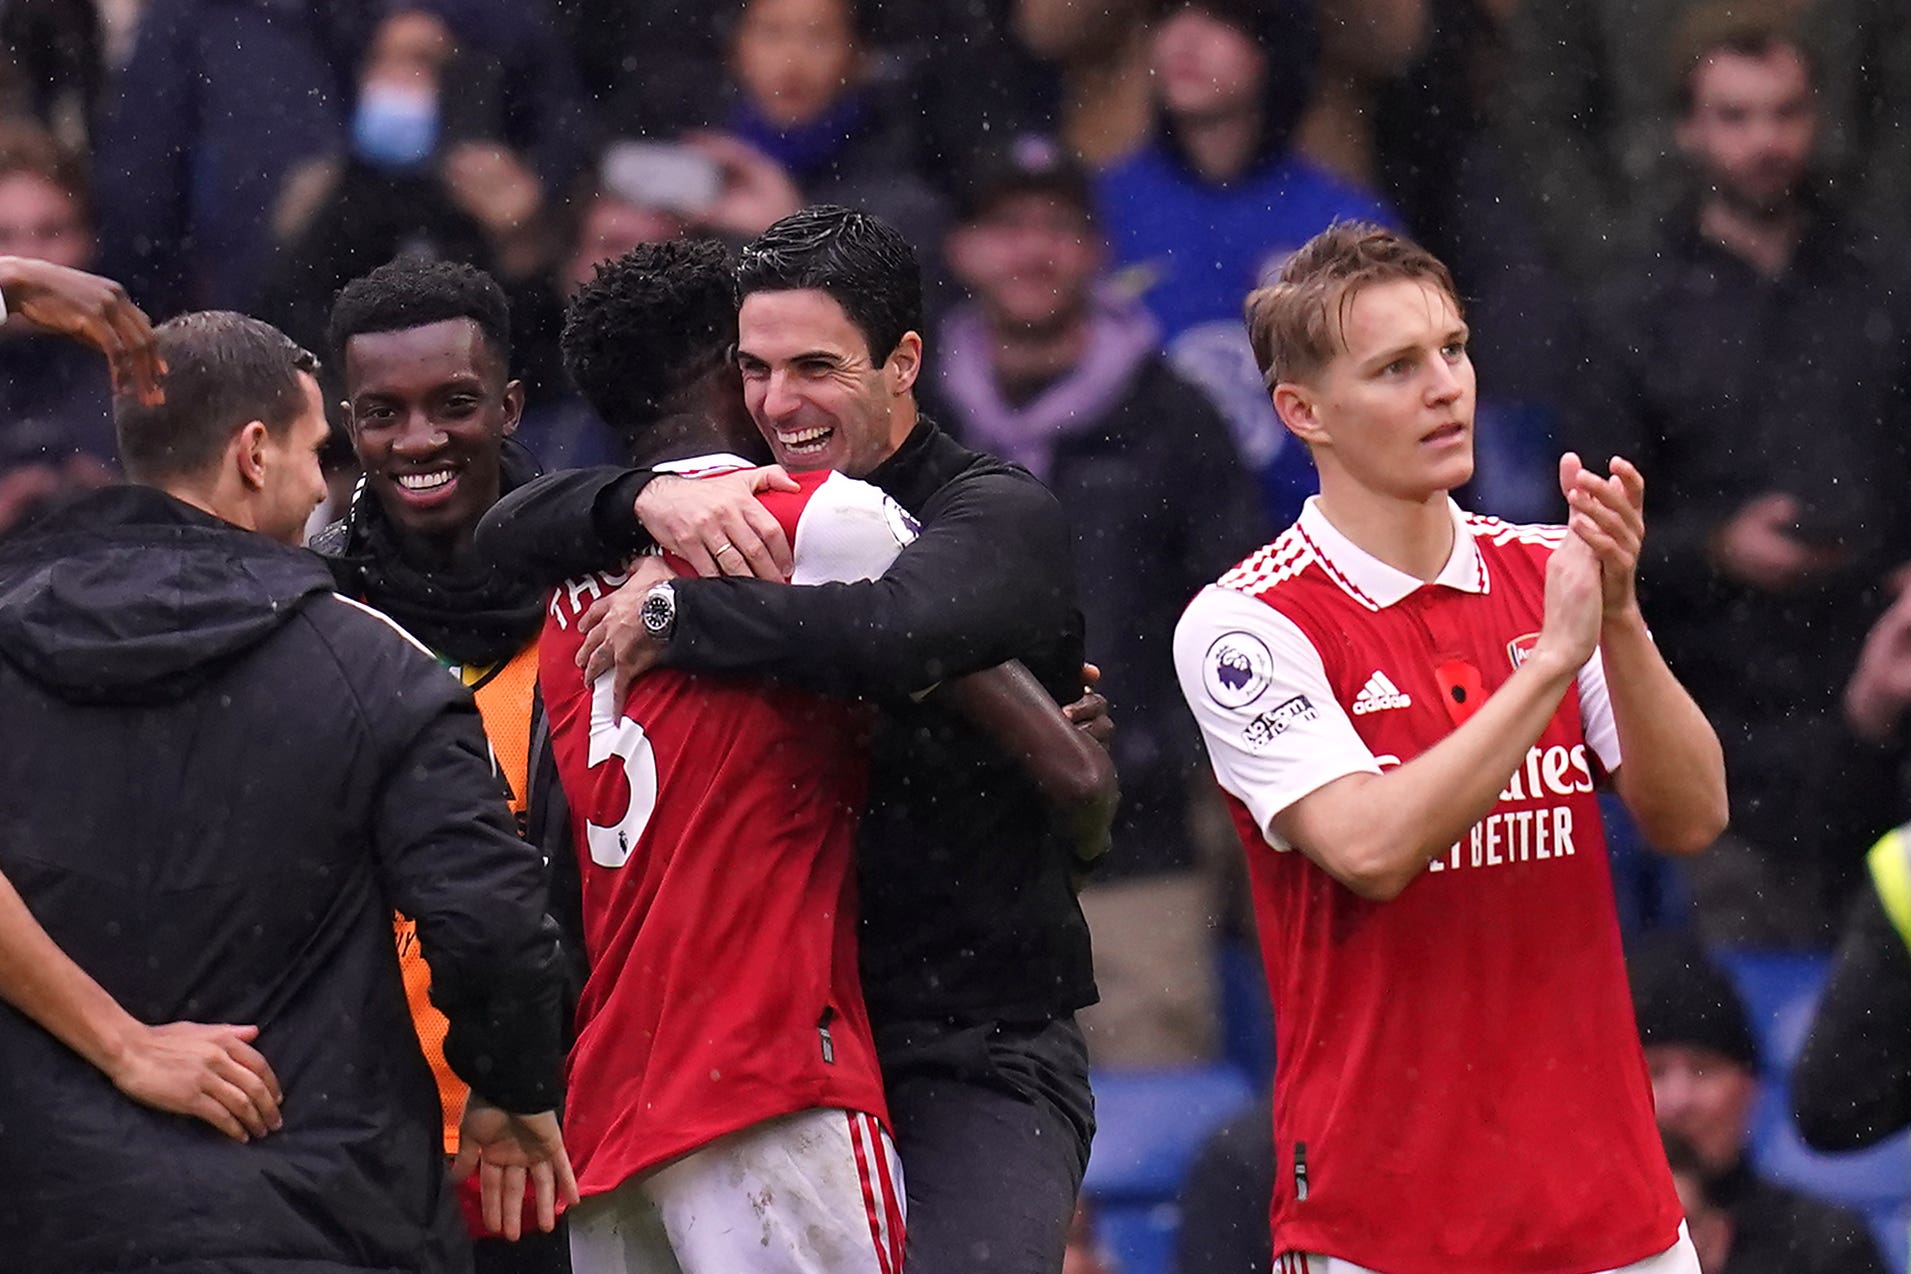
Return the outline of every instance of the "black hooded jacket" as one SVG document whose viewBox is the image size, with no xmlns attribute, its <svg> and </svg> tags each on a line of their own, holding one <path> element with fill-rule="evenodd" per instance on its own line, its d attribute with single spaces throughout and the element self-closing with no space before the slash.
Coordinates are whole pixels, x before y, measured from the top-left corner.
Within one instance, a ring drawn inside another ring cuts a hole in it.
<svg viewBox="0 0 1911 1274">
<path fill-rule="evenodd" d="M 513 834 L 469 694 L 379 614 L 338 597 L 320 559 L 237 529 L 155 490 L 122 486 L 96 493 L 0 549 L 0 865 L 53 938 L 138 1019 L 252 1023 L 284 1087 L 284 1129 L 249 1145 L 230 1141 L 199 1122 L 138 1106 L 38 1027 L 0 1003 L 0 1235 L 0 1268 L 26 1270 L 293 1274 L 464 1269 L 467 1261 L 442 1162 L 437 1094 L 409 1021 L 392 938 L 393 909 L 415 916 L 434 974 L 433 997 L 451 1021 L 445 1052 L 457 1072 L 497 1105 L 528 1113 L 560 1101 L 557 955 L 536 855 Z"/>
</svg>

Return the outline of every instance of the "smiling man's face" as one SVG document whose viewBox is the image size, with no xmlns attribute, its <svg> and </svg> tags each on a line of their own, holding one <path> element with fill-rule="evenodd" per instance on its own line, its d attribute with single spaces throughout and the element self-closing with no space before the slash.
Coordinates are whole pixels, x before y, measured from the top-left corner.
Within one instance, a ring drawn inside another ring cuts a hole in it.
<svg viewBox="0 0 1911 1274">
<path fill-rule="evenodd" d="M 912 331 L 879 362 L 872 354 L 867 338 L 836 299 L 820 289 L 753 292 L 744 299 L 739 316 L 738 365 L 742 375 L 745 403 L 779 463 L 793 471 L 833 469 L 854 477 L 865 477 L 900 446 L 915 423 L 910 395 L 920 363 L 920 338 Z"/>
<path fill-rule="evenodd" d="M 353 443 L 372 494 L 400 532 L 449 553 L 467 546 L 478 522 L 500 497 L 502 439 L 516 429 L 523 402 L 521 387 L 509 379 L 502 358 L 475 321 L 459 318 L 396 331 L 356 334 L 346 341 L 344 363 Z"/>
</svg>

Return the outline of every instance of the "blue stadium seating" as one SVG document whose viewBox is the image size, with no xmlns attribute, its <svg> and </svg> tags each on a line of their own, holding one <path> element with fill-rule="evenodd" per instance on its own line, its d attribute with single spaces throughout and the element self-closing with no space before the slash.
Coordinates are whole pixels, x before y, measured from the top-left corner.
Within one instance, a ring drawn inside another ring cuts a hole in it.
<svg viewBox="0 0 1911 1274">
<path fill-rule="evenodd" d="M 1095 1074 L 1097 1131 L 1083 1189 L 1094 1208 L 1098 1235 L 1123 1274 L 1170 1274 L 1179 1215 L 1176 1197 L 1194 1157 L 1213 1129 L 1253 1101 L 1256 1092 L 1239 1069 L 1224 1065 L 1148 1071 L 1112 1071 Z"/>
</svg>

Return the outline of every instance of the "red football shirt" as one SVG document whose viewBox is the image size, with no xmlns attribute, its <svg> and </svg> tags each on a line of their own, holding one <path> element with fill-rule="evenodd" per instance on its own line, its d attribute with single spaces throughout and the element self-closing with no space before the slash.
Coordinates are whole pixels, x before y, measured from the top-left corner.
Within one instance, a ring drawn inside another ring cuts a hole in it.
<svg viewBox="0 0 1911 1274">
<path fill-rule="evenodd" d="M 554 594 L 541 643 L 541 681 L 560 780 L 568 798 L 582 879 L 584 936 L 591 969 L 578 1010 L 578 1035 L 569 1060 L 565 1136 L 582 1195 L 606 1192 L 636 1173 L 759 1121 L 809 1108 L 842 1108 L 888 1118 L 859 982 L 853 841 L 866 786 L 866 719 L 856 706 L 765 683 L 658 669 L 638 681 L 622 705 L 613 703 L 610 674 L 587 688 L 575 663 L 578 620 L 595 600 L 621 586 L 624 576 L 599 574 L 568 582 Z M 802 491 L 761 496 L 792 542 L 796 584 L 875 577 L 914 532 L 904 511 L 867 484 L 824 472 L 797 476 Z M 744 465 L 733 457 L 709 457 L 669 467 L 700 477 Z"/>
<path fill-rule="evenodd" d="M 1443 739 L 1512 673 L 1542 626 L 1545 564 L 1564 529 L 1515 526 L 1454 511 L 1455 549 L 1443 573 L 1429 585 L 1384 565 L 1340 535 L 1311 500 L 1296 525 L 1195 598 L 1176 631 L 1176 667 L 1245 845 L 1276 1027 L 1274 1251 L 1325 1254 L 1390 1274 L 1577 1274 L 1623 1267 L 1674 1245 L 1681 1213 L 1661 1148 L 1626 980 L 1594 780 L 1621 760 L 1600 661 L 1596 654 L 1488 815 L 1392 902 L 1364 901 L 1277 837 L 1272 817 L 1326 782 L 1407 762 Z"/>
</svg>

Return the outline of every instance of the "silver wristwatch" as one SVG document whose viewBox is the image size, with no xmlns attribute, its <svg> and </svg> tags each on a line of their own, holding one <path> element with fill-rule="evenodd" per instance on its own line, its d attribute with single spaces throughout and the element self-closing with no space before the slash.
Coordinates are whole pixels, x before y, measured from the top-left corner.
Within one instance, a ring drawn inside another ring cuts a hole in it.
<svg viewBox="0 0 1911 1274">
<path fill-rule="evenodd" d="M 640 619 L 647 635 L 660 642 L 668 643 L 674 630 L 676 615 L 676 601 L 673 583 L 666 581 L 653 585 L 646 593 L 640 609 Z"/>
</svg>

